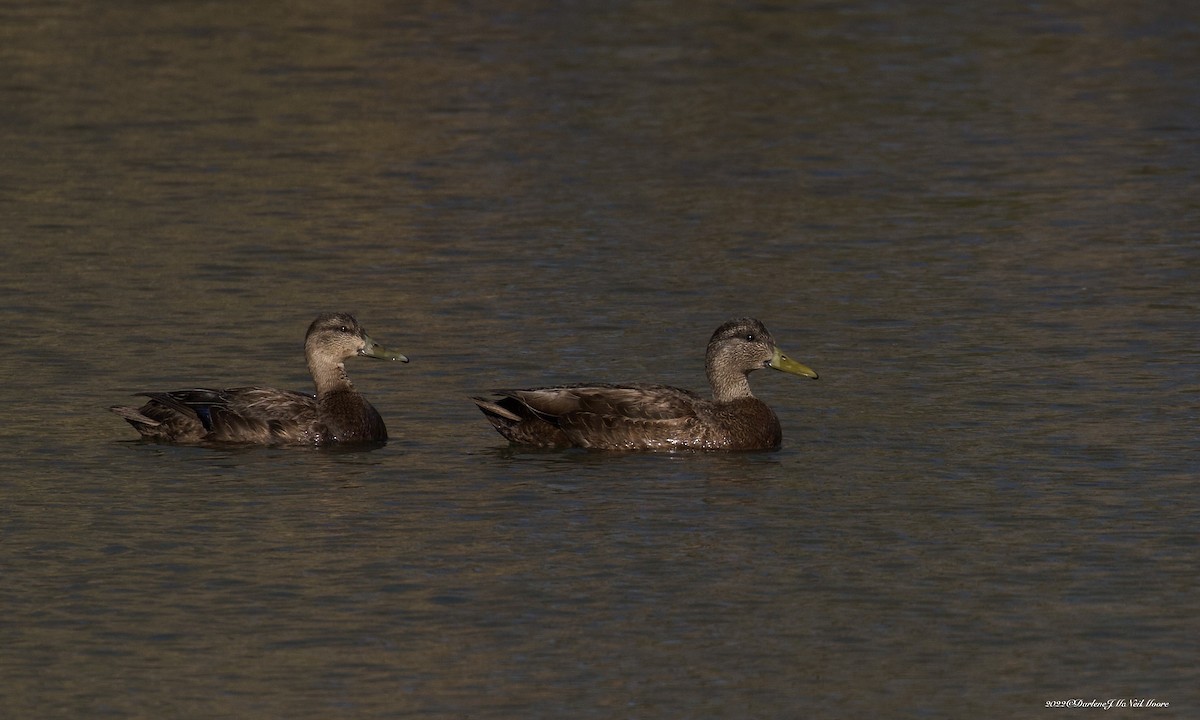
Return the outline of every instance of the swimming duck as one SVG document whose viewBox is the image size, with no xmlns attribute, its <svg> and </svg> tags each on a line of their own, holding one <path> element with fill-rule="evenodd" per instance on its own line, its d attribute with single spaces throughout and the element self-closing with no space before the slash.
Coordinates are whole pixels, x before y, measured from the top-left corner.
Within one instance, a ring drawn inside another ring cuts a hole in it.
<svg viewBox="0 0 1200 720">
<path fill-rule="evenodd" d="M 144 438 L 177 443 L 220 442 L 259 444 L 293 444 L 320 445 L 332 443 L 383 442 L 388 438 L 385 424 L 376 409 L 350 384 L 343 361 L 354 356 L 409 362 L 406 356 L 379 347 L 350 313 L 329 313 L 318 316 L 308 328 L 305 343 L 306 361 L 316 387 L 316 395 L 263 387 L 240 387 L 220 390 L 198 389 L 138 393 L 152 399 L 140 408 L 117 406 L 109 408 L 130 423 Z"/>
<path fill-rule="evenodd" d="M 751 394 L 747 374 L 762 367 L 816 379 L 818 373 L 784 355 L 760 320 L 742 317 L 722 324 L 712 335 L 706 351 L 706 373 L 714 396 L 711 401 L 685 389 L 662 385 L 580 384 L 519 390 L 496 390 L 499 399 L 472 398 L 498 432 L 514 444 L 545 448 L 578 447 L 611 450 L 759 450 L 779 448 L 782 437 L 779 421 L 771 408 Z"/>
</svg>

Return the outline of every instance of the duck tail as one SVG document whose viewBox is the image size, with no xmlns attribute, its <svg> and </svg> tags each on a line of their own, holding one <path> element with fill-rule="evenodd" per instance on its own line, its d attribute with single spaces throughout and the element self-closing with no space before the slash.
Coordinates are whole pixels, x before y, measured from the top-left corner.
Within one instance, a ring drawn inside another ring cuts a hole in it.
<svg viewBox="0 0 1200 720">
<path fill-rule="evenodd" d="M 521 422 L 522 418 L 518 415 L 505 408 L 493 401 L 479 397 L 473 397 L 471 398 L 490 420 L 494 416 L 501 419 L 512 422 Z"/>
<path fill-rule="evenodd" d="M 142 414 L 138 408 L 123 406 L 110 406 L 110 410 L 127 421 L 136 428 L 140 426 L 154 427 L 161 426 L 160 422 L 153 419 Z"/>
</svg>

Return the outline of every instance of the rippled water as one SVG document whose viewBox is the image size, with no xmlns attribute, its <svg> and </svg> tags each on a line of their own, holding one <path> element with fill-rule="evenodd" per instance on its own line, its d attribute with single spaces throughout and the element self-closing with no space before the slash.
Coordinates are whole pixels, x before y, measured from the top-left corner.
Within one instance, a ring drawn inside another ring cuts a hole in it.
<svg viewBox="0 0 1200 720">
<path fill-rule="evenodd" d="M 7 717 L 704 717 L 1029 717 L 1058 699 L 1157 698 L 1180 718 L 1196 707 L 1200 321 L 1198 13 L 1187 3 L 987 4 L 886 3 L 437 3 L 267 6 L 221 3 L 9 4 L 0 23 L 0 315 L 5 323 L 0 404 L 0 715 Z M 722 320 L 757 315 L 790 354 L 821 372 L 819 383 L 759 372 L 751 383 L 781 416 L 785 446 L 775 454 L 657 455 L 512 451 L 467 399 L 488 388 L 579 381 L 656 381 L 703 389 L 703 343 Z M 353 362 L 349 372 L 387 420 L 393 442 L 373 451 L 176 448 L 143 443 L 105 408 L 142 389 L 257 383 L 306 388 L 301 339 L 314 314 L 335 308 L 354 311 L 376 339 L 411 356 L 411 365 Z"/>
</svg>

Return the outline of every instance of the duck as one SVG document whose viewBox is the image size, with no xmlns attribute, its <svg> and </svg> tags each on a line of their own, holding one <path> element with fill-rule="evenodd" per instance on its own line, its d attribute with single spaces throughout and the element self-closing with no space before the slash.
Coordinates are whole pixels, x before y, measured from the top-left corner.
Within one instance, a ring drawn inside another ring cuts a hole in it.
<svg viewBox="0 0 1200 720">
<path fill-rule="evenodd" d="M 346 373 L 344 361 L 355 356 L 408 363 L 408 357 L 378 345 L 350 313 L 322 313 L 310 324 L 305 337 L 305 356 L 315 387 L 315 394 L 257 386 L 217 389 L 197 388 L 136 394 L 151 399 L 140 407 L 113 406 L 109 409 L 130 423 L 145 439 L 178 444 L 232 443 L 266 445 L 322 445 L 356 443 L 384 443 L 388 437 L 385 423 L 376 409 L 355 389 Z"/>
<path fill-rule="evenodd" d="M 513 445 L 540 448 L 583 448 L 599 450 L 656 451 L 739 451 L 779 449 L 783 440 L 780 422 L 770 407 L 751 393 L 748 374 L 763 367 L 816 380 L 819 373 L 785 355 L 761 321 L 747 317 L 725 322 L 713 332 L 706 350 L 706 373 L 712 392 L 711 400 L 683 388 L 654 384 L 623 385 L 600 383 L 491 391 L 490 396 L 471 398 L 494 428 Z"/>
</svg>

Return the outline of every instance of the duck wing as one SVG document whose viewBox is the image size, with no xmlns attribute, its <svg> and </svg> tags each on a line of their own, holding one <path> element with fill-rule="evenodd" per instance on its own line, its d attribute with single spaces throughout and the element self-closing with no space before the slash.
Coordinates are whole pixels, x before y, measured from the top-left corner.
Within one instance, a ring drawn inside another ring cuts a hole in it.
<svg viewBox="0 0 1200 720">
<path fill-rule="evenodd" d="M 497 430 L 514 442 L 545 447 L 582 447 L 602 449 L 668 449 L 703 446 L 707 435 L 706 426 L 700 416 L 710 403 L 692 392 L 671 386 L 651 385 L 580 384 L 519 390 L 497 390 L 498 401 L 476 400 Z"/>
<path fill-rule="evenodd" d="M 151 400 L 140 408 L 112 408 L 146 437 L 175 442 L 214 441 L 256 443 L 287 443 L 310 442 L 317 422 L 317 402 L 314 396 L 305 393 L 258 387 L 242 387 L 221 390 L 198 388 L 161 392 L 140 392 Z"/>
<path fill-rule="evenodd" d="M 320 442 L 323 434 L 318 421 L 318 403 L 315 396 L 307 393 L 261 387 L 244 387 L 220 391 L 220 402 L 206 405 L 210 422 L 210 440 L 266 444 L 281 443 L 290 444 Z"/>
<path fill-rule="evenodd" d="M 683 417 L 693 413 L 697 403 L 704 401 L 697 395 L 684 389 L 662 385 L 581 384 L 521 390 L 498 390 L 496 394 L 513 398 L 537 413 L 552 417 L 560 417 L 576 413 L 584 413 L 635 419 L 661 420 Z"/>
<path fill-rule="evenodd" d="M 137 394 L 151 399 L 140 407 L 113 406 L 109 409 L 126 420 L 145 438 L 171 442 L 199 442 L 205 440 L 209 433 L 208 412 L 198 410 L 192 405 L 200 403 L 201 394 L 210 393 L 214 394 L 220 391 L 200 389 L 192 389 L 168 392 L 143 392 Z"/>
</svg>

